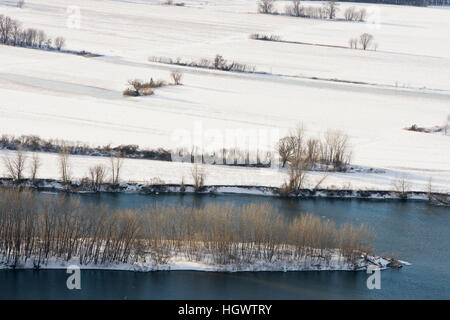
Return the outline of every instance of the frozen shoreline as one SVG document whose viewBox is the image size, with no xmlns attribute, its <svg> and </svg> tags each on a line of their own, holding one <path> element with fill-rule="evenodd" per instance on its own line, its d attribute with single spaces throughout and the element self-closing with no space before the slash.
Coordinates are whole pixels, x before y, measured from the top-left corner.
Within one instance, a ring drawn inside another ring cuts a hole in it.
<svg viewBox="0 0 450 320">
<path fill-rule="evenodd" d="M 32 257 L 25 262 L 19 263 L 16 267 L 0 262 L 0 270 L 7 270 L 11 269 L 20 270 L 32 269 L 53 270 L 66 269 L 70 267 L 78 267 L 82 270 L 126 271 L 142 272 L 161 271 L 188 271 L 223 272 L 278 272 L 301 271 L 362 271 L 368 268 L 378 268 L 382 270 L 389 268 L 397 268 L 410 264 L 406 262 L 389 259 L 377 256 L 370 256 L 358 260 L 354 265 L 334 252 L 329 262 L 322 258 L 311 258 L 310 256 L 294 261 L 284 261 L 282 260 L 269 262 L 260 260 L 253 263 L 243 264 L 235 264 L 219 265 L 211 263 L 206 259 L 203 261 L 192 261 L 182 256 L 172 256 L 166 264 L 155 264 L 151 261 L 147 262 L 114 263 L 100 264 L 80 264 L 78 258 L 73 258 L 68 261 L 58 258 L 52 258 L 44 264 L 41 264 L 39 268 L 34 268 Z"/>
<path fill-rule="evenodd" d="M 206 185 L 196 192 L 193 186 L 188 184 L 184 185 L 184 191 L 182 186 L 178 184 L 146 184 L 130 182 L 127 183 L 123 182 L 115 185 L 110 183 L 103 183 L 98 190 L 94 190 L 90 184 L 84 184 L 79 181 L 73 181 L 68 187 L 60 181 L 52 179 L 37 179 L 33 181 L 25 179 L 19 183 L 14 183 L 10 178 L 0 178 L 0 187 L 24 187 L 34 189 L 39 191 L 56 192 L 63 192 L 84 194 L 89 193 L 114 193 L 154 195 L 163 194 L 209 194 L 222 195 L 231 194 L 249 195 L 283 197 L 279 194 L 279 188 L 267 186 L 219 185 Z M 450 205 L 450 195 L 443 193 L 433 193 L 429 194 L 423 191 L 408 191 L 405 197 L 395 191 L 389 190 L 358 190 L 336 189 L 310 189 L 304 188 L 297 194 L 291 194 L 286 197 L 291 198 L 322 198 L 345 199 L 395 200 L 401 200 L 428 201 L 434 204 L 443 205 Z"/>
</svg>

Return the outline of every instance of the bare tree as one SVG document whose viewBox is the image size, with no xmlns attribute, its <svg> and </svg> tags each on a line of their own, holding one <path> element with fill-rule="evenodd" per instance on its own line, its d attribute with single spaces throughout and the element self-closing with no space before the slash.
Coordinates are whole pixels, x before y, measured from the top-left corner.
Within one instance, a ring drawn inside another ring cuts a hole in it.
<svg viewBox="0 0 450 320">
<path fill-rule="evenodd" d="M 392 181 L 392 185 L 394 190 L 399 196 L 402 199 L 407 199 L 408 195 L 408 191 L 409 193 L 411 189 L 411 184 L 408 179 L 408 175 L 402 175 L 402 176 Z"/>
<path fill-rule="evenodd" d="M 206 178 L 206 173 L 204 169 L 205 168 L 200 167 L 196 164 L 195 164 L 191 171 L 191 173 L 193 180 L 194 184 L 194 188 L 196 192 L 201 190 L 204 186 L 204 185 Z"/>
<path fill-rule="evenodd" d="M 367 12 L 365 8 L 361 8 L 357 13 L 357 16 L 355 17 L 358 21 L 362 22 L 366 20 Z"/>
<path fill-rule="evenodd" d="M 357 38 L 353 38 L 349 40 L 349 44 L 350 48 L 355 49 L 357 49 L 358 40 Z"/>
<path fill-rule="evenodd" d="M 344 13 L 344 16 L 345 20 L 349 21 L 353 21 L 353 20 L 357 19 L 358 12 L 357 14 L 355 7 L 352 6 L 352 7 L 347 8 Z"/>
<path fill-rule="evenodd" d="M 301 159 L 293 157 L 290 162 L 288 180 L 284 182 L 280 188 L 280 194 L 286 196 L 292 194 L 298 195 L 305 184 L 307 176 L 304 163 Z"/>
<path fill-rule="evenodd" d="M 37 178 L 37 174 L 39 169 L 41 166 L 41 161 L 38 153 L 34 152 L 32 157 L 31 162 L 30 173 L 31 171 L 30 177 L 33 181 Z"/>
<path fill-rule="evenodd" d="M 261 13 L 266 14 L 270 14 L 274 12 L 274 0 L 259 0 L 258 3 L 258 12 Z"/>
<path fill-rule="evenodd" d="M 7 171 L 9 177 L 15 181 L 19 181 L 23 179 L 24 177 L 24 173 L 26 160 L 26 156 L 23 152 L 21 148 L 19 147 L 16 151 L 13 157 L 6 154 L 3 157 L 3 161 Z"/>
<path fill-rule="evenodd" d="M 69 153 L 67 149 L 63 149 L 63 150 L 59 152 L 59 171 L 62 182 L 66 185 L 70 183 L 71 179 L 71 167 L 70 162 Z"/>
<path fill-rule="evenodd" d="M 38 30 L 37 37 L 37 44 L 39 48 L 41 48 L 45 42 L 47 37 L 46 36 L 45 32 L 41 30 L 39 32 Z"/>
<path fill-rule="evenodd" d="M 60 51 L 65 45 L 65 39 L 62 37 L 57 37 L 54 42 L 57 49 L 58 50 Z"/>
<path fill-rule="evenodd" d="M 123 158 L 120 152 L 116 155 L 113 155 L 112 152 L 110 156 L 111 170 L 111 183 L 114 184 L 118 184 L 120 181 L 120 173 L 123 163 Z"/>
<path fill-rule="evenodd" d="M 329 0 L 325 6 L 327 15 L 329 19 L 335 19 L 337 13 L 339 9 L 339 3 L 338 3 L 334 0 Z"/>
<path fill-rule="evenodd" d="M 278 142 L 277 149 L 282 165 L 283 169 L 284 168 L 288 160 L 292 157 L 293 153 L 292 145 L 290 137 L 284 137 Z"/>
<path fill-rule="evenodd" d="M 182 73 L 178 71 L 175 71 L 171 73 L 171 76 L 175 85 L 180 85 L 182 84 L 181 80 L 182 82 L 183 75 Z"/>
<path fill-rule="evenodd" d="M 323 162 L 326 164 L 330 164 L 334 166 L 334 169 L 340 170 L 344 169 L 346 165 L 350 162 L 352 154 L 349 143 L 349 137 L 344 133 L 338 130 L 329 130 L 325 133 L 325 137 L 322 149 L 322 153 L 321 157 Z"/>
<path fill-rule="evenodd" d="M 0 42 L 7 44 L 9 41 L 11 37 L 14 21 L 14 20 L 7 16 L 1 15 L 0 16 Z"/>
<path fill-rule="evenodd" d="M 363 50 L 364 50 L 368 49 L 370 45 L 373 42 L 374 36 L 368 33 L 364 33 L 360 35 L 360 37 L 359 41 L 362 46 Z"/>
<path fill-rule="evenodd" d="M 97 166 L 90 167 L 89 170 L 89 175 L 92 186 L 94 190 L 94 191 L 98 191 L 100 188 L 101 184 L 103 184 L 106 174 L 106 168 L 102 165 L 95 165 Z"/>
<path fill-rule="evenodd" d="M 291 0 L 291 5 L 287 5 L 285 9 L 285 12 L 287 15 L 299 17 L 303 15 L 304 8 L 303 7 L 300 0 L 293 0 L 292 2 Z"/>
<path fill-rule="evenodd" d="M 25 1 L 23 0 L 18 0 L 17 3 L 17 7 L 19 8 L 23 8 L 25 4 Z"/>
</svg>

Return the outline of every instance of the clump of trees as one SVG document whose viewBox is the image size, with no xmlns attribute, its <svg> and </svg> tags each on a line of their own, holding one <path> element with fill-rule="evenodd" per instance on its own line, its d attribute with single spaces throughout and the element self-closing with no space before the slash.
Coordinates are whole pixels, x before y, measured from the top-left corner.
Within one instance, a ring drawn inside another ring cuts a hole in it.
<svg viewBox="0 0 450 320">
<path fill-rule="evenodd" d="M 171 76 L 174 85 L 182 85 L 183 74 L 179 71 L 173 71 L 172 73 L 171 71 Z"/>
<path fill-rule="evenodd" d="M 114 263 L 150 263 L 156 266 L 167 263 L 173 256 L 182 257 L 188 260 L 224 265 L 232 264 L 236 265 L 279 261 L 310 268 L 319 263 L 328 264 L 333 254 L 338 255 L 343 263 L 354 264 L 365 255 L 373 253 L 371 242 L 372 233 L 364 224 L 357 227 L 347 224 L 338 227 L 331 221 L 309 214 L 302 214 L 288 221 L 272 206 L 252 204 L 239 207 L 225 205 L 207 205 L 201 208 L 183 207 L 153 207 L 143 210 L 113 210 L 105 206 L 95 205 L 81 205 L 79 200 L 69 197 L 43 197 L 33 192 L 9 189 L 0 191 L 0 262 L 12 267 L 28 262 L 38 269 L 53 260 L 77 262 L 81 265 L 106 265 Z"/>
<path fill-rule="evenodd" d="M 201 191 L 205 185 L 206 176 L 206 172 L 204 167 L 199 167 L 198 164 L 195 164 L 191 171 L 192 179 L 193 177 L 193 182 L 194 190 L 197 192 Z M 183 184 L 184 186 L 184 181 Z"/>
<path fill-rule="evenodd" d="M 277 145 L 277 151 L 283 168 L 288 164 L 292 167 L 299 163 L 303 169 L 311 169 L 318 165 L 324 165 L 334 170 L 341 171 L 345 170 L 351 159 L 352 152 L 350 147 L 348 135 L 339 130 L 327 130 L 321 139 L 317 138 L 306 137 L 303 126 L 299 126 L 286 136 L 280 139 Z"/>
<path fill-rule="evenodd" d="M 274 0 L 259 0 L 257 4 L 259 13 L 268 14 L 273 14 L 275 13 Z"/>
<path fill-rule="evenodd" d="M 168 64 L 183 66 L 202 68 L 208 69 L 212 69 L 224 71 L 243 72 L 252 73 L 256 72 L 254 66 L 249 65 L 241 63 L 234 61 L 229 61 L 225 59 L 222 55 L 218 54 L 212 59 L 203 58 L 198 61 L 185 61 L 180 58 L 175 59 L 162 57 L 149 57 L 149 62 L 154 62 Z"/>
<path fill-rule="evenodd" d="M 19 182 L 27 177 L 25 173 L 28 167 L 30 172 L 29 178 L 34 181 L 37 177 L 38 171 L 41 166 L 41 162 L 38 153 L 33 153 L 30 164 L 31 165 L 27 166 L 28 158 L 21 148 L 18 148 L 14 154 L 4 154 L 2 159 L 4 166 L 6 169 L 6 176 L 14 181 Z"/>
<path fill-rule="evenodd" d="M 166 161 L 171 161 L 171 151 L 162 148 L 154 149 L 140 149 L 138 145 L 121 145 L 115 146 L 107 145 L 92 147 L 86 144 L 57 139 L 43 139 L 38 136 L 32 135 L 23 135 L 19 136 L 7 135 L 2 135 L 0 138 L 0 149 L 4 149 L 13 151 L 20 149 L 24 151 L 58 153 L 64 151 L 73 155 L 83 155 L 107 157 L 120 155 L 120 157 L 150 159 Z"/>
<path fill-rule="evenodd" d="M 347 8 L 344 13 L 344 16 L 345 20 L 350 21 L 358 21 L 362 22 L 366 20 L 367 14 L 367 10 L 364 8 L 358 9 L 353 6 L 348 8 Z"/>
<path fill-rule="evenodd" d="M 281 40 L 281 36 L 277 35 L 270 35 L 254 33 L 249 36 L 249 39 L 256 40 L 274 41 L 279 41 Z"/>
<path fill-rule="evenodd" d="M 372 47 L 375 51 L 377 49 L 378 45 L 379 44 L 374 43 L 374 36 L 368 33 L 364 33 L 359 36 L 359 38 L 353 38 L 349 40 L 349 47 L 353 49 L 357 49 L 358 47 L 358 42 L 361 46 L 361 49 L 366 50 L 367 50 Z"/>
<path fill-rule="evenodd" d="M 157 88 L 163 87 L 169 84 L 163 80 L 155 80 L 154 81 L 152 77 L 149 82 L 144 82 L 138 79 L 133 79 L 128 81 L 128 87 L 123 92 L 123 96 L 135 96 L 133 97 L 142 96 L 149 96 L 154 94 L 154 89 Z M 181 85 L 181 82 L 183 75 L 180 71 L 175 71 L 171 73 L 171 77 L 173 81 L 173 85 Z"/>
<path fill-rule="evenodd" d="M 314 169 L 318 167 L 323 167 L 327 170 L 345 171 L 351 159 L 351 150 L 348 136 L 339 130 L 328 130 L 324 135 L 322 140 L 315 138 L 306 137 L 303 126 L 299 126 L 285 137 L 281 138 L 278 143 L 277 149 L 282 167 L 288 167 L 288 179 L 280 186 L 279 191 L 280 195 L 286 196 L 293 195 L 298 195 L 304 187 L 307 180 L 306 171 Z"/>
<path fill-rule="evenodd" d="M 334 20 L 338 19 L 337 14 L 340 10 L 338 1 L 332 0 L 327 1 L 321 6 L 303 6 L 300 0 L 293 0 L 284 7 L 284 15 L 296 17 L 319 19 L 327 19 Z M 352 7 L 345 10 L 344 15 L 344 19 L 348 21 L 365 21 L 368 12 L 364 8 L 358 9 Z M 275 7 L 275 2 L 272 0 L 262 0 L 258 2 L 258 13 L 267 14 L 279 14 Z"/>
<path fill-rule="evenodd" d="M 57 37 L 54 42 L 55 46 L 51 46 L 53 42 L 52 38 L 48 37 L 44 31 L 32 28 L 23 29 L 20 21 L 11 18 L 0 14 L 0 43 L 7 45 L 52 50 L 61 50 L 65 45 L 65 39 L 62 37 Z"/>
</svg>

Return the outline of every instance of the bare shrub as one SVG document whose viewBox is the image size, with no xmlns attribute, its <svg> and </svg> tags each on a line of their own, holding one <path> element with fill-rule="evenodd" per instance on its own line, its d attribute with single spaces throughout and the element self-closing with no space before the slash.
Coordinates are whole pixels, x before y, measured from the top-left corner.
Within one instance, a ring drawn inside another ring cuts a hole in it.
<svg viewBox="0 0 450 320">
<path fill-rule="evenodd" d="M 118 184 L 120 181 L 120 175 L 121 169 L 123 165 L 123 159 L 122 155 L 119 151 L 115 156 L 112 152 L 110 155 L 111 184 Z"/>
<path fill-rule="evenodd" d="M 318 139 L 313 138 L 309 138 L 306 143 L 306 146 L 305 163 L 308 169 L 312 167 L 320 161 L 320 152 L 322 147 L 321 145 L 321 141 Z"/>
<path fill-rule="evenodd" d="M 411 190 L 411 184 L 408 179 L 408 175 L 403 175 L 398 178 L 392 181 L 392 185 L 394 192 L 396 192 L 401 199 L 407 199 L 408 195 L 408 192 L 412 191 Z"/>
<path fill-rule="evenodd" d="M 351 152 L 349 144 L 349 136 L 338 130 L 328 130 L 325 134 L 321 157 L 323 162 L 327 164 L 332 164 L 336 170 L 341 170 L 350 162 L 351 158 Z"/>
<path fill-rule="evenodd" d="M 26 160 L 26 156 L 20 148 L 15 152 L 14 156 L 12 156 L 5 154 L 3 157 L 3 161 L 4 165 L 6 168 L 8 176 L 12 179 L 18 181 L 22 180 L 24 177 L 25 166 Z"/>
<path fill-rule="evenodd" d="M 291 141 L 291 137 L 283 137 L 278 143 L 277 149 L 282 165 L 283 169 L 284 168 L 287 162 L 293 155 L 293 150 Z"/>
<path fill-rule="evenodd" d="M 65 185 L 68 185 L 71 181 L 71 166 L 70 162 L 69 153 L 67 149 L 65 148 L 59 152 L 59 169 L 60 177 L 62 181 Z"/>
<path fill-rule="evenodd" d="M 65 45 L 65 39 L 62 37 L 57 37 L 54 42 L 55 43 L 55 47 L 60 51 Z"/>
<path fill-rule="evenodd" d="M 180 58 L 175 59 L 162 57 L 149 57 L 148 61 L 167 64 L 184 66 L 201 68 L 222 70 L 223 71 L 229 71 L 240 72 L 255 73 L 255 67 L 247 64 L 241 63 L 234 61 L 229 62 L 223 58 L 220 54 L 217 54 L 213 60 L 209 59 L 203 58 L 198 61 L 184 61 Z"/>
<path fill-rule="evenodd" d="M 37 175 L 38 171 L 41 166 L 41 161 L 38 153 L 34 152 L 31 161 L 30 173 L 30 178 L 34 181 L 37 177 Z"/>
<path fill-rule="evenodd" d="M 357 13 L 356 17 L 355 17 L 358 21 L 362 22 L 366 20 L 367 14 L 367 10 L 365 8 L 361 8 Z"/>
<path fill-rule="evenodd" d="M 269 35 L 254 33 L 249 36 L 250 39 L 255 40 L 275 41 L 279 41 L 281 40 L 281 36 L 277 35 Z"/>
<path fill-rule="evenodd" d="M 206 173 L 204 169 L 205 168 L 200 167 L 196 164 L 195 164 L 191 171 L 191 173 L 193 180 L 193 185 L 196 192 L 201 191 L 203 188 L 205 183 L 206 177 Z"/>
<path fill-rule="evenodd" d="M 335 19 L 336 15 L 336 14 L 339 10 L 339 3 L 338 3 L 334 0 L 330 0 L 325 4 L 325 8 L 327 15 L 329 19 Z"/>
<path fill-rule="evenodd" d="M 298 195 L 305 184 L 307 176 L 306 177 L 306 172 L 303 161 L 299 159 L 294 159 L 296 160 L 291 160 L 289 171 L 288 181 L 285 181 L 282 185 L 279 190 L 280 195 L 286 196 L 291 194 Z"/>
<path fill-rule="evenodd" d="M 261 13 L 266 14 L 270 14 L 274 13 L 274 0 L 259 0 L 258 3 L 258 12 Z"/>
<path fill-rule="evenodd" d="M 372 35 L 368 33 L 364 33 L 360 35 L 359 42 L 364 50 L 368 49 L 371 44 L 372 43 L 374 38 L 373 35 Z"/>
<path fill-rule="evenodd" d="M 293 0 L 292 2 L 291 0 L 291 5 L 287 5 L 285 8 L 285 13 L 286 15 L 299 17 L 304 15 L 304 9 L 302 5 L 300 0 Z"/>
<path fill-rule="evenodd" d="M 183 75 L 180 71 L 175 71 L 171 73 L 171 77 L 173 81 L 174 84 L 177 85 L 182 85 L 182 81 Z"/>
<path fill-rule="evenodd" d="M 130 88 L 128 88 L 124 90 L 122 94 L 124 95 L 122 96 L 130 96 L 135 97 L 139 96 L 139 92 Z"/>
<path fill-rule="evenodd" d="M 352 6 L 352 7 L 347 8 L 344 13 L 344 16 L 345 20 L 350 21 L 351 21 L 355 20 L 358 14 L 357 13 L 356 8 Z"/>
<path fill-rule="evenodd" d="M 92 187 L 94 191 L 98 191 L 103 183 L 105 179 L 106 175 L 106 168 L 102 165 L 95 165 L 97 166 L 90 167 L 89 170 L 89 177 Z"/>
</svg>

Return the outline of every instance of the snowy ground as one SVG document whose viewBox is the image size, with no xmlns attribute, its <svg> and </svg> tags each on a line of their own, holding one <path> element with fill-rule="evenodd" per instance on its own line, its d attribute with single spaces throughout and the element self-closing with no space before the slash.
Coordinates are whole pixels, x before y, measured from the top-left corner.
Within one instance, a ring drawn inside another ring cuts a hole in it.
<svg viewBox="0 0 450 320">
<path fill-rule="evenodd" d="M 359 259 L 354 265 L 349 261 L 341 256 L 336 249 L 331 253 L 329 262 L 323 258 L 317 257 L 311 258 L 310 256 L 301 258 L 292 259 L 289 261 L 275 258 L 270 262 L 263 259 L 258 260 L 249 264 L 244 263 L 240 264 L 233 263 L 225 265 L 220 265 L 212 262 L 210 257 L 207 254 L 204 259 L 200 261 L 196 261 L 187 258 L 182 255 L 175 255 L 168 259 L 167 263 L 155 264 L 150 256 L 145 258 L 144 261 L 124 263 L 95 264 L 93 263 L 80 265 L 79 258 L 75 257 L 68 261 L 58 258 L 51 258 L 44 264 L 40 266 L 43 269 L 65 269 L 69 267 L 77 266 L 81 269 L 116 270 L 145 272 L 161 270 L 184 270 L 207 271 L 213 272 L 218 271 L 234 272 L 239 271 L 321 271 L 329 270 L 343 271 L 366 270 L 368 267 L 373 268 L 386 269 L 391 261 L 387 259 L 377 256 L 376 257 L 368 256 L 367 260 L 363 259 Z M 33 256 L 25 262 L 20 262 L 15 269 L 34 269 Z M 0 261 L 0 270 L 11 267 Z M 409 265 L 408 262 L 401 261 L 402 264 Z"/>
<path fill-rule="evenodd" d="M 324 187 L 363 189 L 391 189 L 393 180 L 405 174 L 411 181 L 413 190 L 426 190 L 430 176 L 437 191 L 450 191 L 450 137 L 402 130 L 413 124 L 425 127 L 442 125 L 450 112 L 450 57 L 449 44 L 450 11 L 437 8 L 422 8 L 341 3 L 341 15 L 346 6 L 367 7 L 377 24 L 318 20 L 256 14 L 256 1 L 186 1 L 186 7 L 164 6 L 155 1 L 67 0 L 27 0 L 23 10 L 10 5 L 14 1 L 0 1 L 0 13 L 21 20 L 25 27 L 43 28 L 52 38 L 61 35 L 67 39 L 68 49 L 89 51 L 104 55 L 96 58 L 87 58 L 66 54 L 19 48 L 0 46 L 0 134 L 36 134 L 44 138 L 57 138 L 93 144 L 137 144 L 143 147 L 173 147 L 178 145 L 173 134 L 184 129 L 189 134 L 199 127 L 221 131 L 257 129 L 282 134 L 301 121 L 310 136 L 318 136 L 328 129 L 341 129 L 350 135 L 355 165 L 383 169 L 385 173 L 373 174 L 351 173 L 330 175 L 324 182 Z M 278 75 L 237 74 L 148 63 L 149 55 L 188 59 L 212 58 L 218 52 L 226 58 L 254 65 L 257 70 Z M 180 183 L 182 177 L 190 179 L 190 164 L 137 160 L 125 160 L 123 180 L 147 181 L 157 176 L 168 183 Z M 276 170 L 233 168 L 215 166 L 208 168 L 207 184 L 231 184 L 279 186 L 286 176 Z M 123 99 L 121 93 L 130 78 L 161 78 L 169 81 L 170 71 L 175 69 L 184 71 L 183 86 L 157 89 L 153 97 Z M 378 45 L 377 52 L 249 40 L 250 33 L 278 34 L 285 40 L 347 46 L 349 39 L 365 32 L 372 32 Z M 73 156 L 74 176 L 80 178 L 87 174 L 88 167 L 106 159 Z M 58 178 L 56 155 L 44 154 L 40 177 Z M 74 5 L 81 8 L 81 29 L 66 28 L 67 7 Z M 370 86 L 306 79 L 312 77 L 368 82 Z M 312 185 L 324 173 L 312 173 L 310 179 Z M 269 139 L 261 144 L 270 147 Z M 0 163 L 0 176 L 5 170 Z"/>
</svg>

